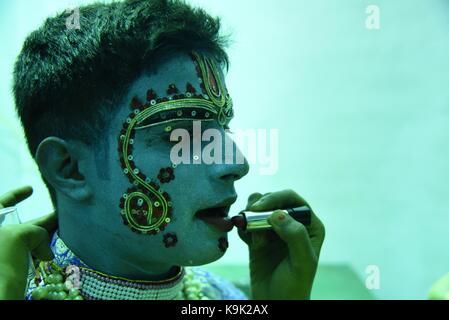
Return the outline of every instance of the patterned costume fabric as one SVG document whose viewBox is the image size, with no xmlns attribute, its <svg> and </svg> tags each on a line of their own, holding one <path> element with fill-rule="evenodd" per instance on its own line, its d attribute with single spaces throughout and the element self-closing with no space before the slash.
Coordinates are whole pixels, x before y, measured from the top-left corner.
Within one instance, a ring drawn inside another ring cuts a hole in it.
<svg viewBox="0 0 449 320">
<path fill-rule="evenodd" d="M 100 293 L 94 292 L 92 288 L 83 288 L 84 282 L 81 283 L 81 291 L 89 289 L 91 293 L 84 299 L 133 299 L 138 300 L 165 299 L 182 299 L 182 295 L 177 292 L 182 290 L 182 283 L 186 274 L 202 284 L 201 289 L 202 295 L 208 299 L 213 300 L 247 300 L 246 295 L 228 281 L 205 270 L 196 268 L 185 268 L 177 279 L 160 286 L 152 286 L 152 290 L 146 292 L 140 289 L 135 289 L 136 295 L 127 295 L 120 296 L 120 292 L 109 293 L 102 288 Z M 89 269 L 89 267 L 75 255 L 59 237 L 56 231 L 51 242 L 51 248 L 55 257 L 54 262 L 63 269 L 69 266 L 75 266 Z M 36 287 L 34 279 L 34 272 L 30 271 L 28 277 L 28 286 L 26 299 L 31 300 L 31 293 Z M 99 281 L 101 287 L 101 276 L 95 280 Z M 113 285 L 121 286 L 120 283 Z M 109 282 L 107 288 L 111 287 Z"/>
</svg>

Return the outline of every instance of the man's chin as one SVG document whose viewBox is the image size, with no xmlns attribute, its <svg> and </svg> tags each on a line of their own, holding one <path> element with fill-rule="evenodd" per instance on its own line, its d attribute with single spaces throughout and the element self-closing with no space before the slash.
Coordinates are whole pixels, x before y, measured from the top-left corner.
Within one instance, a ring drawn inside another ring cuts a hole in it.
<svg viewBox="0 0 449 320">
<path fill-rule="evenodd" d="M 214 250 L 207 251 L 207 252 L 203 251 L 193 256 L 189 259 L 187 259 L 180 265 L 187 266 L 199 266 L 208 264 L 216 261 L 223 257 L 225 253 L 217 248 Z"/>
</svg>

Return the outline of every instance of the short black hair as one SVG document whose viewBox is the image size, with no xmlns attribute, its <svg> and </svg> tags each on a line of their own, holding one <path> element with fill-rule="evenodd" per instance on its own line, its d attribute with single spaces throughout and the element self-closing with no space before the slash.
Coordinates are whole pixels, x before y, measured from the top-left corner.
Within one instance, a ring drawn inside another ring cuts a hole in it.
<svg viewBox="0 0 449 320">
<path fill-rule="evenodd" d="M 109 118 L 121 101 L 128 87 L 144 69 L 157 69 L 157 61 L 169 51 L 180 50 L 184 51 L 195 50 L 207 52 L 228 66 L 228 59 L 225 49 L 228 38 L 220 33 L 220 18 L 211 16 L 200 8 L 195 8 L 181 0 L 128 0 L 111 3 L 97 3 L 80 7 L 79 29 L 68 28 L 66 24 L 69 14 L 63 12 L 47 19 L 42 26 L 27 37 L 15 64 L 13 89 L 16 108 L 23 126 L 29 149 L 34 158 L 39 142 L 47 137 L 56 136 L 65 139 L 74 139 L 92 145 L 107 127 Z"/>
</svg>

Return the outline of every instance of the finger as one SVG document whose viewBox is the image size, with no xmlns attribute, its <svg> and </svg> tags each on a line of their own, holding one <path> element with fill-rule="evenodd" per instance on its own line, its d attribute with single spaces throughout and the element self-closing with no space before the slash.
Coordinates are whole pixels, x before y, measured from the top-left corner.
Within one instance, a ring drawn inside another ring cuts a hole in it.
<svg viewBox="0 0 449 320">
<path fill-rule="evenodd" d="M 27 247 L 28 251 L 31 251 L 32 255 L 40 260 L 46 261 L 53 260 L 54 256 L 50 248 L 50 237 L 46 229 L 34 225 L 30 225 L 21 235 L 23 241 Z"/>
<path fill-rule="evenodd" d="M 33 190 L 31 186 L 26 186 L 11 191 L 7 193 L 0 196 L 0 208 L 7 207 L 15 206 L 18 203 L 24 200 L 30 196 L 32 194 Z"/>
<path fill-rule="evenodd" d="M 253 193 L 248 197 L 246 209 L 247 210 L 257 201 L 264 196 L 260 193 Z"/>
<path fill-rule="evenodd" d="M 255 232 L 249 232 L 241 230 L 238 230 L 238 234 L 241 239 L 248 245 L 251 250 L 257 250 L 264 247 L 269 241 L 273 241 L 276 239 L 272 236 L 277 236 L 272 232 L 271 232 L 264 230 L 259 231 Z"/>
<path fill-rule="evenodd" d="M 273 227 L 273 229 L 277 234 L 287 245 L 289 253 L 290 261 L 292 268 L 296 270 L 304 270 L 304 268 L 311 270 L 314 270 L 317 262 L 317 257 L 309 237 L 306 227 L 292 218 L 281 210 L 275 210 L 268 220 Z"/>
<path fill-rule="evenodd" d="M 310 207 L 306 201 L 294 191 L 290 189 L 280 191 L 266 194 L 257 201 L 253 203 L 250 209 L 256 211 L 267 211 L 271 210 L 282 209 L 299 206 L 306 205 Z"/>
<path fill-rule="evenodd" d="M 247 245 L 251 245 L 251 234 L 248 232 L 244 231 L 240 229 L 238 229 L 238 234 L 242 241 L 244 241 Z"/>
<path fill-rule="evenodd" d="M 272 230 L 258 230 L 260 231 L 251 232 L 251 241 L 250 250 L 254 251 L 261 250 L 266 250 L 270 245 L 274 245 L 279 242 L 279 238 L 276 233 Z"/>
<path fill-rule="evenodd" d="M 27 223 L 35 225 L 40 227 L 46 229 L 49 234 L 52 234 L 57 229 L 58 225 L 58 221 L 57 216 L 55 212 L 52 213 L 47 215 L 28 222 Z"/>
<path fill-rule="evenodd" d="M 249 210 L 253 203 L 257 201 L 264 196 L 260 193 L 257 192 L 252 194 L 248 197 L 247 204 L 245 210 Z M 238 230 L 238 234 L 239 236 L 246 244 L 251 245 L 252 245 L 252 238 L 251 233 L 242 230 Z"/>
<path fill-rule="evenodd" d="M 252 205 L 250 209 L 254 211 L 266 211 L 287 208 L 291 207 L 306 206 L 310 207 L 310 205 L 299 195 L 294 191 L 290 189 L 286 189 L 281 191 L 267 194 L 260 198 L 257 202 Z M 310 225 L 306 227 L 310 236 L 310 240 L 317 256 L 319 256 L 325 236 L 325 230 L 324 225 L 318 217 L 314 213 L 312 209 L 311 214 L 311 221 Z"/>
<path fill-rule="evenodd" d="M 309 235 L 313 248 L 314 248 L 317 255 L 319 258 L 320 253 L 325 237 L 325 229 L 324 225 L 320 219 L 312 212 L 311 213 L 311 223 L 310 225 L 306 227 L 308 231 Z"/>
</svg>

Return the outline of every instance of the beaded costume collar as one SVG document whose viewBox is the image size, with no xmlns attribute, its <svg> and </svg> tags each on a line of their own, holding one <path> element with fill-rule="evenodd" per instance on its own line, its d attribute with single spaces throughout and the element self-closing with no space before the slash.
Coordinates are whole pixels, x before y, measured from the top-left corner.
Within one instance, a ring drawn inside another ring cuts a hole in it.
<svg viewBox="0 0 449 320">
<path fill-rule="evenodd" d="M 111 276 L 105 274 L 91 269 L 80 259 L 75 255 L 55 232 L 51 242 L 51 249 L 54 254 L 54 265 L 68 273 L 72 274 L 71 279 L 73 285 L 77 288 L 84 299 L 93 300 L 164 300 L 185 299 L 186 282 L 193 280 L 189 270 L 186 277 L 186 270 L 181 267 L 175 276 L 169 279 L 158 281 L 140 281 Z M 28 296 L 31 297 L 32 291 L 39 285 L 47 285 L 44 283 L 36 283 L 39 281 L 31 281 L 29 285 Z M 199 295 L 197 298 L 202 299 Z"/>
</svg>

